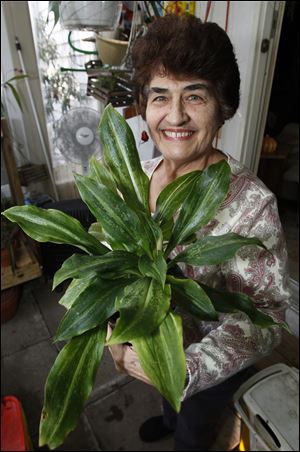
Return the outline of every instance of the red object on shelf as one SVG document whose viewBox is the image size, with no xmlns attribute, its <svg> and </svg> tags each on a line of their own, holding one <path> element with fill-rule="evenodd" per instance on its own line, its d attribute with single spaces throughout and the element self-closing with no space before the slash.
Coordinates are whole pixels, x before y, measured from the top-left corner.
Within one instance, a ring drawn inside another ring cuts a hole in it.
<svg viewBox="0 0 300 452">
<path fill-rule="evenodd" d="M 28 451 L 32 450 L 31 440 L 28 434 L 26 420 L 21 404 L 17 398 L 13 396 L 5 396 L 1 398 L 1 451 Z"/>
</svg>

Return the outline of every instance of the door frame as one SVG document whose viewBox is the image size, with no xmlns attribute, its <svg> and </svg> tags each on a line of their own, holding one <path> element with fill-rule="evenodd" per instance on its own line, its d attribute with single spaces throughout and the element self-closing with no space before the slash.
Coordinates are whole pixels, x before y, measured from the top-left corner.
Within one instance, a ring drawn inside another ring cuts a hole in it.
<svg viewBox="0 0 300 452">
<path fill-rule="evenodd" d="M 268 111 L 274 75 L 281 31 L 286 1 L 271 1 L 262 3 L 257 40 L 260 45 L 257 52 L 253 68 L 252 83 L 252 91 L 253 95 L 249 102 L 248 117 L 245 128 L 243 139 L 241 154 L 241 161 L 252 171 L 257 174 Z M 263 40 L 269 40 L 269 47 L 267 52 L 262 52 L 261 47 Z"/>
</svg>

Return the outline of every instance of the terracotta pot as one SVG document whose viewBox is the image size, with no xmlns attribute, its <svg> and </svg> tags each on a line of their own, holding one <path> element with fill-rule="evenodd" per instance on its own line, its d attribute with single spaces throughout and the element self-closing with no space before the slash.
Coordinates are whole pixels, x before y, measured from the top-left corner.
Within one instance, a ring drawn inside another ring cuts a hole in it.
<svg viewBox="0 0 300 452">
<path fill-rule="evenodd" d="M 1 268 L 8 267 L 9 267 L 11 263 L 10 254 L 9 248 L 8 247 L 6 248 L 1 249 Z"/>
<path fill-rule="evenodd" d="M 13 318 L 16 313 L 18 307 L 19 301 L 21 294 L 21 285 L 18 285 L 1 291 L 1 324 L 6 322 L 12 318 Z"/>
</svg>

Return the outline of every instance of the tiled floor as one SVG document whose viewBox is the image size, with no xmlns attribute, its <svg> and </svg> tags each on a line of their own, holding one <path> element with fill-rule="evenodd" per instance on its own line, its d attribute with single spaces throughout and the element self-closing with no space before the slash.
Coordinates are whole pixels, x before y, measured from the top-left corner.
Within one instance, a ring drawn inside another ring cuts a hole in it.
<svg viewBox="0 0 300 452">
<path fill-rule="evenodd" d="M 34 450 L 47 450 L 48 447 L 38 448 L 38 428 L 43 399 L 43 389 L 47 375 L 63 343 L 53 344 L 51 340 L 65 311 L 58 303 L 63 292 L 51 292 L 51 282 L 41 278 L 23 285 L 23 292 L 17 313 L 14 318 L 1 326 L 1 382 L 1 395 L 15 395 L 20 401 L 24 409 Z M 57 450 L 70 451 L 84 450 L 88 451 L 113 450 L 168 451 L 173 450 L 173 440 L 171 436 L 161 441 L 150 444 L 143 443 L 138 436 L 138 427 L 147 417 L 161 414 L 161 398 L 154 388 L 115 371 L 110 355 L 106 350 L 96 377 L 96 383 L 77 427 Z M 223 418 L 223 427 L 212 450 L 230 450 L 238 443 L 240 421 L 229 406 Z M 298 233 L 297 212 L 285 212 L 285 226 L 288 245 L 291 257 L 290 274 L 298 281 Z"/>
</svg>

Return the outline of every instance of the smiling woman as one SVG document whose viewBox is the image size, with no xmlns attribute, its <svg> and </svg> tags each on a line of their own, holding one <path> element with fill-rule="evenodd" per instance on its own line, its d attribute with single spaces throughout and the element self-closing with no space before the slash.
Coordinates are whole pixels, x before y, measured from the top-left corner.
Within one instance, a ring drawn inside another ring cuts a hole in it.
<svg viewBox="0 0 300 452">
<path fill-rule="evenodd" d="M 152 139 L 163 154 L 165 159 L 165 164 L 169 165 L 171 170 L 175 169 L 178 175 L 185 173 L 188 167 L 190 171 L 204 169 L 209 162 L 217 161 L 225 157 L 217 151 L 212 149 L 212 142 L 221 123 L 218 104 L 215 98 L 210 92 L 204 81 L 196 80 L 191 81 L 187 80 L 177 80 L 173 77 L 157 75 L 150 81 L 146 112 L 146 119 Z M 176 161 L 176 169 L 174 164 Z"/>
<path fill-rule="evenodd" d="M 168 230 L 172 236 L 165 253 L 177 262 L 200 238 L 208 247 L 207 255 L 197 247 L 197 259 L 185 260 L 172 276 L 172 300 L 176 302 L 176 311 L 182 319 L 186 369 L 186 379 L 180 412 L 176 413 L 167 401 L 163 400 L 164 416 L 149 419 L 140 427 L 140 436 L 145 441 L 154 441 L 173 431 L 175 435 L 175 450 L 210 450 L 215 437 L 218 421 L 224 408 L 238 387 L 253 371 L 252 364 L 272 351 L 280 341 L 281 335 L 279 328 L 259 329 L 251 323 L 247 313 L 223 311 L 225 298 L 228 305 L 235 306 L 236 297 L 250 296 L 255 306 L 282 323 L 289 294 L 288 288 L 287 253 L 275 197 L 255 175 L 228 154 L 213 146 L 215 136 L 222 124 L 234 115 L 239 105 L 240 74 L 233 47 L 226 33 L 215 23 L 203 23 L 193 16 L 179 16 L 168 15 L 154 21 L 146 33 L 135 42 L 132 54 L 136 102 L 140 113 L 147 123 L 150 134 L 161 156 L 142 163 L 150 182 L 149 201 L 151 213 L 159 211 L 170 186 L 180 187 L 181 178 L 191 178 L 190 192 L 186 194 L 186 201 L 193 199 L 188 208 L 183 206 L 164 227 L 164 237 L 168 237 Z M 197 196 L 197 185 L 193 183 L 193 174 L 199 171 L 209 175 L 212 169 L 223 165 L 228 167 L 230 183 L 227 195 L 216 211 L 203 227 L 196 226 L 195 219 L 199 198 L 203 197 L 208 205 L 212 205 L 218 193 L 205 183 Z M 184 312 L 185 295 L 181 287 L 189 276 L 193 278 L 212 297 L 222 313 L 217 321 L 200 321 Z M 217 240 L 227 233 L 233 237 L 238 233 L 244 238 L 257 236 L 270 252 L 253 246 L 237 252 L 234 258 L 219 265 L 215 260 L 215 250 L 209 246 L 210 240 Z M 143 370 L 147 369 L 141 357 L 138 346 L 136 355 L 128 350 L 128 345 L 117 344 L 110 350 L 117 369 L 147 383 L 147 377 Z M 194 234 L 179 230 L 182 223 Z M 210 265 L 202 265 L 204 256 L 209 261 Z M 159 359 L 153 356 L 154 361 L 160 366 Z M 174 236 L 179 244 L 174 248 Z"/>
</svg>

